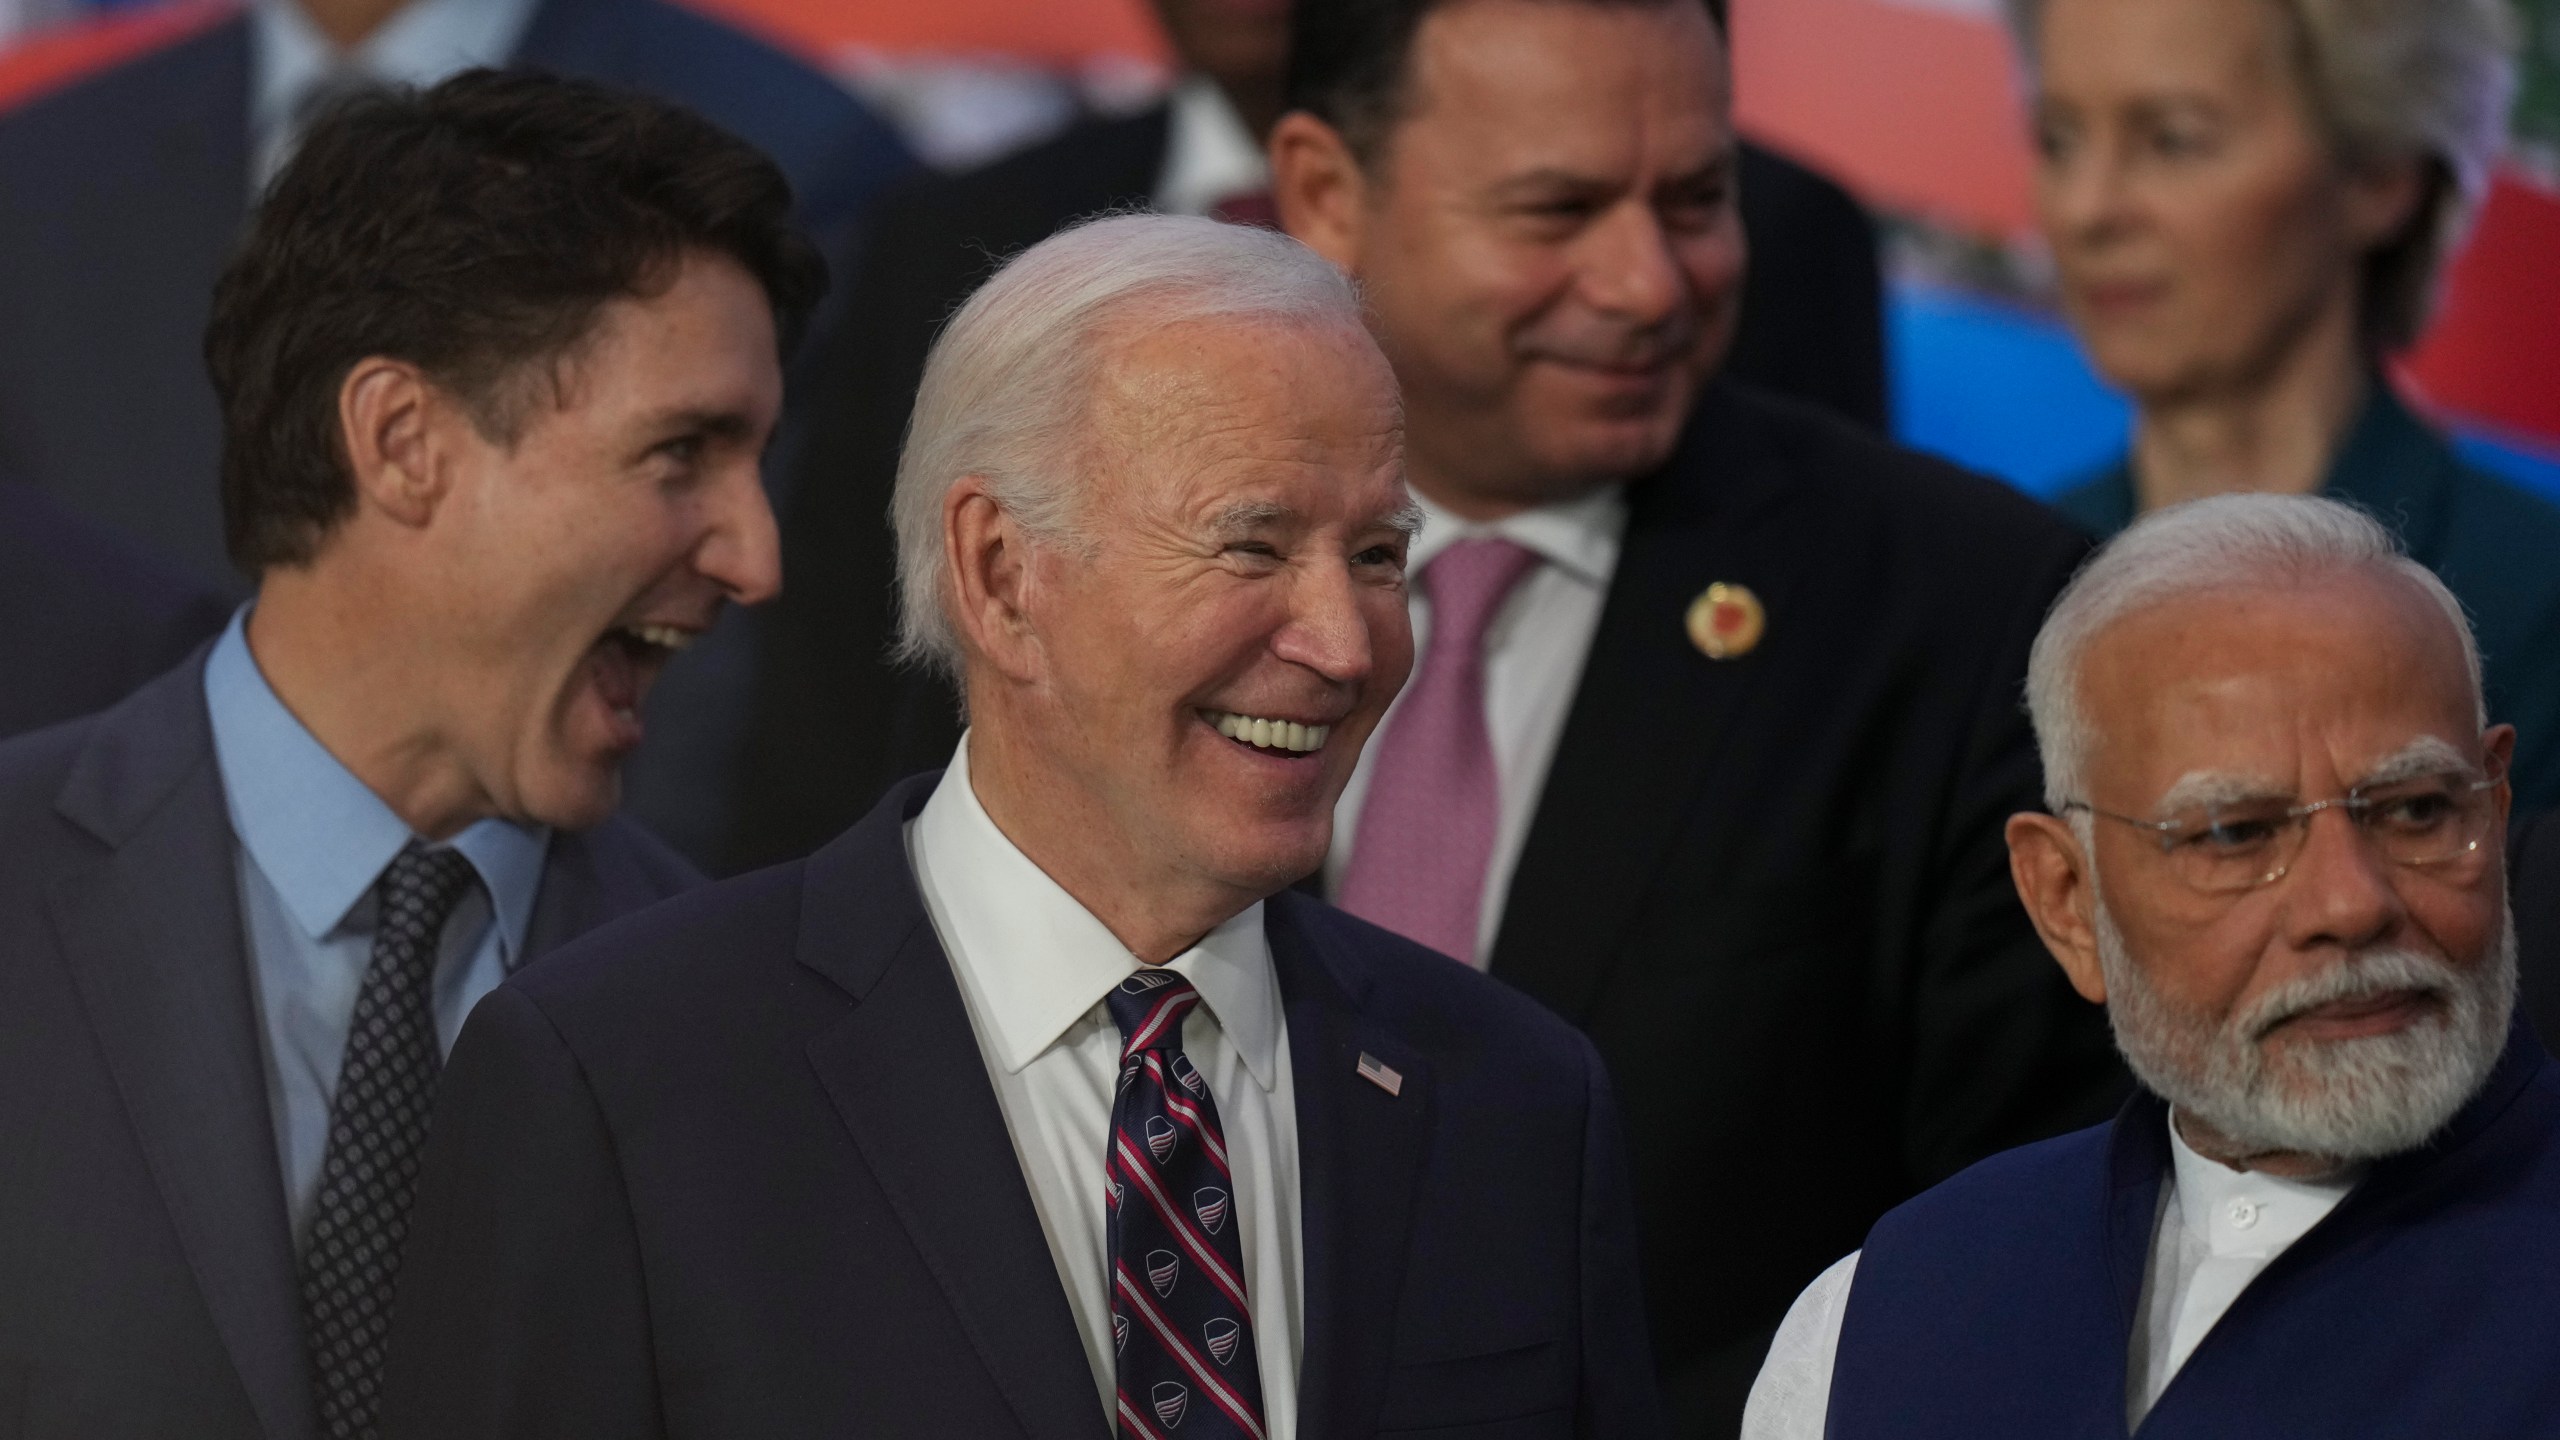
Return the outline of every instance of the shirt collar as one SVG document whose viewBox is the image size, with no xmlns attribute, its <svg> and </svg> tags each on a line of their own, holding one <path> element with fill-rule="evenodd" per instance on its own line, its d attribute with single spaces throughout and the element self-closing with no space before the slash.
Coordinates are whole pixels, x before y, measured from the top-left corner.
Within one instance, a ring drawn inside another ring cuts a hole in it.
<svg viewBox="0 0 2560 1440">
<path fill-rule="evenodd" d="M 204 682 L 216 759 L 236 836 L 304 933 L 316 941 L 335 930 L 414 836 L 404 822 L 293 716 L 263 677 L 244 635 L 251 606 L 242 606 L 207 659 Z M 505 959 L 512 965 L 521 954 L 540 882 L 550 832 L 494 818 L 473 823 L 448 843 L 471 863 L 491 898 Z"/>
<path fill-rule="evenodd" d="M 1493 536 L 1507 539 L 1537 553 L 1542 560 L 1596 588 L 1606 589 L 1614 573 L 1627 520 L 1623 486 L 1612 485 L 1573 500 L 1519 512 L 1496 521 L 1478 522 L 1462 519 L 1416 492 L 1414 498 L 1426 517 L 1423 531 L 1408 552 L 1407 572 L 1418 574 L 1434 557 L 1460 539 Z"/>
<path fill-rule="evenodd" d="M 289 151 L 291 126 L 308 93 L 336 72 L 351 72 L 381 83 L 426 87 L 472 67 L 501 65 L 510 58 L 530 22 L 538 0 L 411 0 L 357 47 L 341 52 L 294 0 L 254 0 L 249 10 L 252 64 L 251 140 L 261 161 L 260 182 L 272 177 Z"/>
<path fill-rule="evenodd" d="M 1163 213 L 1202 215 L 1232 195 L 1267 190 L 1270 176 L 1264 152 L 1218 85 L 1206 76 L 1194 75 L 1181 82 L 1170 101 L 1167 153 L 1155 196 L 1155 208 Z"/>
<path fill-rule="evenodd" d="M 2361 1177 L 2361 1167 L 2338 1177 L 2316 1181 L 2292 1180 L 2257 1171 L 2240 1171 L 2199 1154 L 2179 1135 L 2173 1116 L 2168 1121 L 2176 1199 L 2184 1228 L 2215 1256 L 2272 1255 L 2290 1246 L 2328 1214 Z"/>
<path fill-rule="evenodd" d="M 949 911 L 954 963 L 970 967 L 1008 1073 L 1018 1073 L 1100 1006 L 1105 996 L 1142 965 L 1109 930 L 1011 841 L 986 813 L 969 778 L 967 734 L 917 820 L 916 843 Z M 1261 904 L 1257 902 L 1222 924 L 1166 967 L 1188 978 L 1253 1077 L 1268 1092 L 1275 1084 L 1281 1013 Z"/>
</svg>

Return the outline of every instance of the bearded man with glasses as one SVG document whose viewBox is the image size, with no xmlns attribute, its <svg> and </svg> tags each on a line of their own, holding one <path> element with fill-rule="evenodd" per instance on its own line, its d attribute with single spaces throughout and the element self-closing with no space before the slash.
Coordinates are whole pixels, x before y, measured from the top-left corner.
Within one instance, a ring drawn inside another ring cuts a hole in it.
<svg viewBox="0 0 2560 1440">
<path fill-rule="evenodd" d="M 2361 511 L 2313 497 L 2236 495 L 2181 505 L 2140 521 L 2093 559 L 2056 603 L 2031 652 L 2028 690 L 2052 814 L 2014 815 L 2006 830 L 2017 888 L 2045 942 L 2082 996 L 2106 1006 L 2118 1046 L 2143 1087 L 2110 1124 L 1996 1156 L 1897 1209 L 1798 1299 L 1756 1384 L 1744 1433 L 1755 1440 L 1819 1436 L 2519 1436 L 2560 1434 L 2560 1331 L 2546 1317 L 2560 1278 L 2560 1071 L 2515 1012 L 2516 948 L 2502 850 L 2515 731 L 2484 713 L 2479 652 L 2454 595 Z"/>
</svg>

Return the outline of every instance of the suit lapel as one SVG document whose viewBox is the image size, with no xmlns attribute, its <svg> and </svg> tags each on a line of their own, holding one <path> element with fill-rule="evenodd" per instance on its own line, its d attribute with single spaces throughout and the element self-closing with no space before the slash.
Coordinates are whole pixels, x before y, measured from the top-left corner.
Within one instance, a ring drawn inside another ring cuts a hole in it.
<svg viewBox="0 0 2560 1440">
<path fill-rule="evenodd" d="M 1302 1435 L 1349 1436 L 1371 1433 L 1380 1412 L 1406 1270 L 1405 1252 L 1435 1104 L 1430 1073 L 1423 1055 L 1358 1007 L 1367 987 L 1350 958 L 1329 952 L 1304 919 L 1317 902 L 1287 892 L 1268 901 L 1266 922 L 1286 1015 L 1299 1151 L 1305 1330 L 1300 1382 Z M 1400 1072 L 1401 1089 L 1392 1095 L 1357 1072 L 1364 1053 Z"/>
<path fill-rule="evenodd" d="M 800 959 L 856 999 L 854 1011 L 810 1043 L 809 1058 L 844 1124 L 996 1386 L 1033 1440 L 1100 1440 L 1109 1433 L 1086 1357 L 955 980 L 923 907 L 906 855 L 902 825 L 922 806 L 938 776 L 927 775 L 898 787 L 865 821 L 809 860 Z"/>
<path fill-rule="evenodd" d="M 1489 968 L 1566 1016 L 1581 1021 L 1604 979 L 1641 893 L 1656 880 L 1654 865 L 1696 807 L 1695 791 L 1709 780 L 1723 735 L 1771 666 L 1786 664 L 1790 600 L 1804 567 L 1788 560 L 1803 550 L 1776 538 L 1792 519 L 1784 476 L 1721 388 L 1707 394 L 1681 448 L 1665 470 L 1632 487 L 1627 532 L 1596 635 L 1507 899 Z M 1720 581 L 1745 585 L 1761 598 L 1770 636 L 1751 654 L 1716 662 L 1699 653 L 1686 636 L 1686 611 L 1707 585 Z"/>
<path fill-rule="evenodd" d="M 49 888 L 53 919 L 78 993 L 202 1294 L 268 1436 L 296 1440 L 314 1433 L 293 1258 L 237 897 L 230 827 L 204 710 L 199 656 L 104 716 L 65 785 L 59 808 L 111 847 L 66 867 Z"/>
</svg>

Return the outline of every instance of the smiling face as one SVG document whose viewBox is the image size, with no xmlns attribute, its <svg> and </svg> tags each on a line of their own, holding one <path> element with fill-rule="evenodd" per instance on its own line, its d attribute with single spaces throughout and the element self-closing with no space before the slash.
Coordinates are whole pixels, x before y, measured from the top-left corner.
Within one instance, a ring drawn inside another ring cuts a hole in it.
<svg viewBox="0 0 2560 1440">
<path fill-rule="evenodd" d="M 2289 21 L 2268 0 L 2047 0 L 2039 23 L 2035 110 L 2038 215 L 2054 255 L 2064 308 L 2098 371 L 2146 403 L 2215 396 L 2265 380 L 2309 342 L 2355 343 L 2360 269 L 2367 255 L 2404 224 L 2415 198 L 2406 174 L 2351 170 L 2322 135 L 2292 59 Z"/>
<path fill-rule="evenodd" d="M 1724 45 L 1701 4 L 1562 5 L 1535 0 L 1457 0 L 1432 11 L 1414 37 L 1403 112 L 1364 169 L 1363 196 L 1342 238 L 1312 240 L 1362 279 L 1407 402 L 1415 483 L 1453 508 L 1481 515 L 1559 501 L 1647 471 L 1667 458 L 1702 386 L 1725 357 L 1735 323 L 1745 251 L 1735 194 Z"/>
<path fill-rule="evenodd" d="M 779 589 L 775 526 L 760 483 L 759 458 L 780 410 L 781 384 L 771 306 L 757 281 L 729 259 L 692 255 L 663 294 L 608 303 L 587 340 L 559 365 L 559 390 L 535 383 L 515 442 L 495 443 L 456 418 L 450 493 L 437 511 L 433 552 L 410 578 L 421 614 L 419 673 L 436 673 L 441 739 L 498 815 L 567 827 L 587 826 L 609 815 L 619 795 L 618 764 L 642 741 L 641 703 L 668 658 L 708 628 L 725 602 L 758 603 Z"/>
<path fill-rule="evenodd" d="M 2338 808 L 2311 817 L 2301 850 L 2282 879 L 2230 894 L 2202 894 L 2179 880 L 2154 835 L 2101 817 L 2082 825 L 2097 883 L 2088 897 L 2103 995 L 2136 1073 L 2179 1106 L 2247 1150 L 2309 1150 L 2359 1158 L 2416 1144 L 2468 1096 L 2501 1048 L 2512 973 L 2500 849 L 2507 792 L 2499 785 L 2488 844 L 2428 866 L 2395 864 Z M 2409 770 L 2459 764 L 2475 774 L 2501 773 L 2513 733 L 2503 726 L 2481 736 L 2458 640 L 2445 616 L 2411 582 L 2376 573 L 2345 573 L 2299 587 L 2229 590 L 2178 599 L 2117 622 L 2091 643 L 2080 678 L 2084 713 L 2106 717 L 2089 763 L 2090 805 L 2147 818 L 2203 791 L 2304 804 Z"/>
<path fill-rule="evenodd" d="M 1040 545 L 1029 551 L 1024 612 L 1039 657 L 1034 684 L 986 704 L 972 683 L 973 720 L 1028 757 L 1044 794 L 1014 798 L 1046 812 L 1039 825 L 1148 883 L 1233 896 L 1236 910 L 1314 870 L 1329 846 L 1334 799 L 1413 661 L 1403 574 L 1408 519 L 1394 383 L 1372 341 L 1351 327 L 1219 321 L 1120 332 L 1098 378 L 1078 521 L 1086 546 Z"/>
</svg>

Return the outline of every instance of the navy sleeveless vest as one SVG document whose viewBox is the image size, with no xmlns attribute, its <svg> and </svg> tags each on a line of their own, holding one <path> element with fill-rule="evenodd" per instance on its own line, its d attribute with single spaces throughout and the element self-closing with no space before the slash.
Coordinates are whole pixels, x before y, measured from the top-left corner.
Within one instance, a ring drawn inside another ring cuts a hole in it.
<svg viewBox="0 0 2560 1440">
<path fill-rule="evenodd" d="M 2560 1071 L 2520 1020 L 2488 1082 L 2433 1144 L 2380 1163 L 2325 1219 L 2263 1271 L 2206 1336 L 2136 1432 L 2141 1440 L 2385 1437 L 2560 1437 Z M 1887 1214 L 1871 1231 L 1847 1300 L 1829 1404 L 1828 1440 L 2124 1440 L 2129 1346 L 2169 1156 L 2164 1103 L 2139 1093 L 2111 1123 L 1993 1157 Z"/>
</svg>

